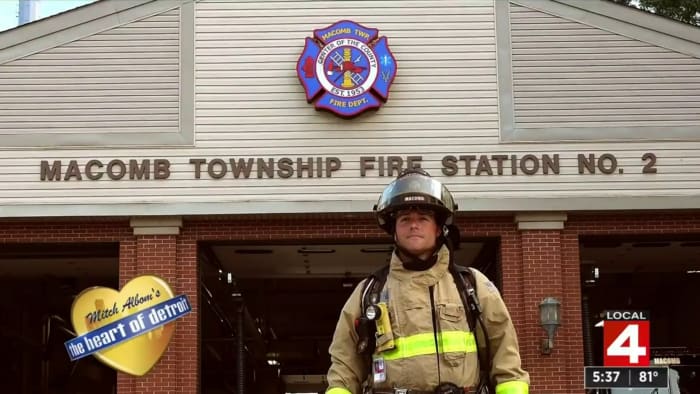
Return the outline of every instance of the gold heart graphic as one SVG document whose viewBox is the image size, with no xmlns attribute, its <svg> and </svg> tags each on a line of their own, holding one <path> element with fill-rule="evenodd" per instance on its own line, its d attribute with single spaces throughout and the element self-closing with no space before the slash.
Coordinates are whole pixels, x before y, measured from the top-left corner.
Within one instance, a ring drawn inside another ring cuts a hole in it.
<svg viewBox="0 0 700 394">
<path fill-rule="evenodd" d="M 72 324 L 78 336 L 99 328 L 128 316 L 135 315 L 152 306 L 175 297 L 172 290 L 164 280 L 156 276 L 146 275 L 134 278 L 124 285 L 120 291 L 105 287 L 92 287 L 81 292 L 73 302 L 71 313 Z M 166 350 L 175 328 L 175 322 L 171 322 L 143 334 L 93 354 L 98 360 L 115 369 L 136 376 L 143 376 L 156 364 Z M 109 335 L 102 340 L 110 341 Z"/>
</svg>

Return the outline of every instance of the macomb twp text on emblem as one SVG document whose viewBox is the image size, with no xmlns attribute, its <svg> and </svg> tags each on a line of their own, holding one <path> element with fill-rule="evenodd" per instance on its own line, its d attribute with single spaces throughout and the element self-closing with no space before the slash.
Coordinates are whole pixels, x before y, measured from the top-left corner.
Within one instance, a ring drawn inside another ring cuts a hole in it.
<svg viewBox="0 0 700 394">
<path fill-rule="evenodd" d="M 339 116 L 349 118 L 360 114 L 369 109 L 379 108 L 388 98 L 389 90 L 397 71 L 396 61 L 388 46 L 386 37 L 378 37 L 378 30 L 366 27 L 351 21 L 339 21 L 325 28 L 314 31 L 313 37 L 306 37 L 304 49 L 297 63 L 297 74 L 305 90 L 307 101 L 314 104 L 315 108 L 327 110 Z"/>
</svg>

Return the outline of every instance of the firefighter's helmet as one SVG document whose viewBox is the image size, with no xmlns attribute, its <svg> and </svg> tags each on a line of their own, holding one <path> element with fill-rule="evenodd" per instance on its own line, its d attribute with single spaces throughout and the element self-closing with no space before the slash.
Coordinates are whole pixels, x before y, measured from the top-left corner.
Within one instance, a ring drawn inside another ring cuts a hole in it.
<svg viewBox="0 0 700 394">
<path fill-rule="evenodd" d="M 374 208 L 379 226 L 389 234 L 393 234 L 395 227 L 395 214 L 398 210 L 413 207 L 434 211 L 437 223 L 441 226 L 448 226 L 452 224 L 454 215 L 457 207 L 449 190 L 440 182 L 432 178 L 425 170 L 418 168 L 403 170 L 400 175 L 385 188 Z"/>
</svg>

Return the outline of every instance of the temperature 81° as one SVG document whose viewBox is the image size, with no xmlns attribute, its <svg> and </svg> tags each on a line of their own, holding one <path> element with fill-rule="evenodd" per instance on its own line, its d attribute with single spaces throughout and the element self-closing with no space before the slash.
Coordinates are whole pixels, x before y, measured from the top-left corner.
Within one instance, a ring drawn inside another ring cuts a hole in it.
<svg viewBox="0 0 700 394">
<path fill-rule="evenodd" d="M 636 372 L 632 374 L 633 378 L 631 383 L 635 387 L 664 388 L 668 386 L 668 369 L 665 367 L 656 368 L 653 367 L 649 368 L 639 368 Z"/>
</svg>

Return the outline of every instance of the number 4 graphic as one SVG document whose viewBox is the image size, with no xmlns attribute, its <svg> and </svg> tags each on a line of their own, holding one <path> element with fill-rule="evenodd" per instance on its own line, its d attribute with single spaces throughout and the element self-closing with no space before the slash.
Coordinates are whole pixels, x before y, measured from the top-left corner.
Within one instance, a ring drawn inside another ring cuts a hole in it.
<svg viewBox="0 0 700 394">
<path fill-rule="evenodd" d="M 649 321 L 615 321 L 607 320 L 604 324 L 604 366 L 648 366 L 650 358 Z"/>
</svg>

